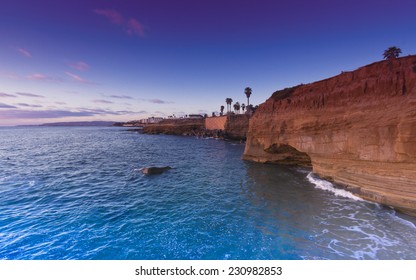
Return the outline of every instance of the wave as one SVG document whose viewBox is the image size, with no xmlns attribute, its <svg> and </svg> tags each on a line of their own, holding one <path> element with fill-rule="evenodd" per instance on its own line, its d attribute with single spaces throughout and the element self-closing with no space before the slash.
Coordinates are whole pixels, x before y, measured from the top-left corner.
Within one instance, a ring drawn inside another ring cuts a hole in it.
<svg viewBox="0 0 416 280">
<path fill-rule="evenodd" d="M 308 172 L 310 173 L 305 177 L 309 180 L 308 181 L 315 185 L 315 188 L 320 189 L 334 193 L 337 196 L 348 198 L 358 201 L 364 201 L 360 197 L 356 196 L 350 192 L 343 189 L 335 188 L 333 184 L 327 181 L 314 177 L 312 172 Z"/>
<path fill-rule="evenodd" d="M 391 218 L 395 220 L 405 226 L 409 227 L 413 229 L 416 229 L 416 225 L 415 223 L 411 221 L 406 219 L 399 216 L 398 215 L 394 209 L 393 212 L 390 214 Z"/>
</svg>

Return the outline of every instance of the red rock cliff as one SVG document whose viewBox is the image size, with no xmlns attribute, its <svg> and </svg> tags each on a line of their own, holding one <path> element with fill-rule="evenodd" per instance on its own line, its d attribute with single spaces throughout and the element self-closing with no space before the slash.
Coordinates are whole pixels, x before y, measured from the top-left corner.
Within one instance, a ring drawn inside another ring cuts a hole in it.
<svg viewBox="0 0 416 280">
<path fill-rule="evenodd" d="M 266 102 L 262 104 L 251 119 L 247 136 L 247 142 L 243 158 L 259 162 L 306 165 L 311 164 L 314 172 L 322 176 L 344 185 L 353 192 L 366 199 L 395 207 L 409 214 L 416 215 L 416 55 L 403 58 L 379 62 L 363 67 L 351 72 L 346 72 L 329 79 L 276 92 Z"/>
</svg>

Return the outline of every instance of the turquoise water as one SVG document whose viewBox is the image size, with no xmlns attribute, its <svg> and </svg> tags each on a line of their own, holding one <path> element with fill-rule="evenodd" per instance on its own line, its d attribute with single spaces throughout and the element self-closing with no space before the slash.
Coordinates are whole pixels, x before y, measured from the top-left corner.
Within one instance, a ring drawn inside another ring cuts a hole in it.
<svg viewBox="0 0 416 280">
<path fill-rule="evenodd" d="M 279 259 L 416 259 L 416 230 L 414 218 L 398 215 L 392 209 L 357 199 L 348 193 L 337 191 L 327 182 L 317 179 L 306 170 L 293 169 L 247 162 L 240 160 L 244 149 L 242 144 L 211 139 L 157 135 L 141 135 L 118 128 L 64 127 L 27 127 L 23 128 L 0 128 L 0 259 Z M 146 176 L 139 172 L 140 168 L 153 165 L 174 167 L 166 173 L 154 176 Z"/>
</svg>

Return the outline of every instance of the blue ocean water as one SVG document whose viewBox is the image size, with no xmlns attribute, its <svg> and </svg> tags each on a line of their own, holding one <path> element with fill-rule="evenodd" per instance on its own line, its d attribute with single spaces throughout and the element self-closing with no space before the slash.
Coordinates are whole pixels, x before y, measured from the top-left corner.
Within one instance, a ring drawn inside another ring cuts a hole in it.
<svg viewBox="0 0 416 280">
<path fill-rule="evenodd" d="M 308 170 L 294 169 L 241 161 L 244 144 L 211 139 L 158 135 L 144 135 L 125 131 L 121 128 L 85 127 L 23 127 L 19 128 L 0 128 L 0 259 L 243 259 L 416 259 L 416 230 L 414 218 L 399 215 L 391 209 L 360 200 L 348 193 L 334 189 L 330 183 L 315 178 Z M 139 172 L 140 168 L 153 165 L 160 166 L 168 165 L 174 168 L 161 175 L 146 176 Z"/>
</svg>

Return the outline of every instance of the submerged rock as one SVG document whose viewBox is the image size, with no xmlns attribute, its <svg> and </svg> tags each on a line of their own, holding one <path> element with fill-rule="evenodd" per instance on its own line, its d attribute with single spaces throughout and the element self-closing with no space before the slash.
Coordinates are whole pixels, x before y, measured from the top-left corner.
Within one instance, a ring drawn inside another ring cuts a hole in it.
<svg viewBox="0 0 416 280">
<path fill-rule="evenodd" d="M 170 166 L 167 166 L 163 167 L 148 167 L 141 169 L 141 172 L 146 175 L 152 175 L 164 173 L 166 171 L 172 169 Z"/>
</svg>

